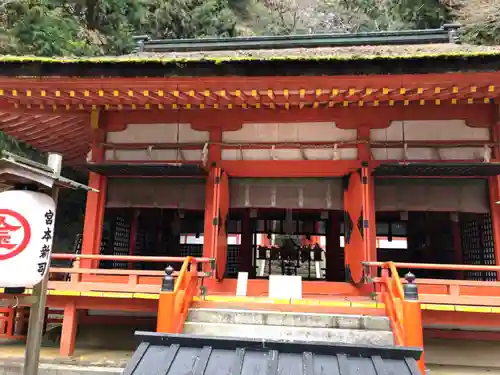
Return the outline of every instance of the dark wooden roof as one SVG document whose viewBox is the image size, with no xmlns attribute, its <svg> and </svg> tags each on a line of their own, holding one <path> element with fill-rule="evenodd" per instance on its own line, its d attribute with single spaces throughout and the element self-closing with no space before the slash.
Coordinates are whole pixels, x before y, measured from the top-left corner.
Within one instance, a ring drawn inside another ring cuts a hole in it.
<svg viewBox="0 0 500 375">
<path fill-rule="evenodd" d="M 308 375 L 331 374 L 346 375 L 350 374 L 377 375 L 387 374 L 408 375 L 420 375 L 417 364 L 421 351 L 417 349 L 335 345 L 299 342 L 281 342 L 244 339 L 208 338 L 197 336 L 138 332 L 136 334 L 142 341 L 123 373 L 125 375 L 151 375 L 155 374 L 176 375 L 194 374 L 199 375 L 214 375 L 218 374 L 237 375 L 249 374 L 254 375 Z"/>
<path fill-rule="evenodd" d="M 500 47 L 479 46 L 447 43 L 442 44 L 348 46 L 303 48 L 267 49 L 241 49 L 206 51 L 202 50 L 178 52 L 139 52 L 125 56 L 81 58 L 49 58 L 30 56 L 0 56 L 1 76 L 23 76 L 38 77 L 42 76 L 117 77 L 223 76 L 276 76 L 277 72 L 283 76 L 386 74 L 403 74 L 496 71 L 500 70 Z"/>
</svg>

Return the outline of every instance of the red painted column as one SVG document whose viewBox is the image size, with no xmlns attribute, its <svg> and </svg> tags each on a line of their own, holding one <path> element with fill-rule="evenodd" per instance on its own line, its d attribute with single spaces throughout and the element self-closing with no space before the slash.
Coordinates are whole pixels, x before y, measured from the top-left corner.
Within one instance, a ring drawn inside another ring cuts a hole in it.
<svg viewBox="0 0 500 375">
<path fill-rule="evenodd" d="M 209 139 L 210 143 L 208 149 L 207 167 L 209 171 L 209 174 L 206 181 L 205 196 L 205 207 L 204 228 L 203 257 L 213 258 L 215 254 L 213 231 L 213 222 L 214 218 L 213 216 L 214 204 L 214 181 L 213 168 L 216 168 L 221 159 L 221 148 L 220 144 L 222 141 L 222 129 L 212 128 L 209 133 Z"/>
<path fill-rule="evenodd" d="M 366 261 L 377 261 L 377 245 L 376 222 L 375 195 L 374 178 L 371 174 L 371 168 L 365 167 L 363 172 L 366 179 L 366 184 L 364 184 L 364 219 L 368 221 L 368 227 L 365 231 Z M 376 266 L 371 269 L 372 275 L 376 275 Z"/>
<path fill-rule="evenodd" d="M 75 302 L 68 302 L 64 308 L 64 314 L 62 326 L 62 330 L 60 342 L 60 354 L 63 356 L 70 356 L 74 353 L 76 340 L 77 328 L 77 318 L 78 316 Z"/>
<path fill-rule="evenodd" d="M 101 245 L 102 234 L 104 219 L 105 204 L 107 191 L 107 177 L 93 172 L 89 172 L 89 186 L 100 191 L 97 192 L 88 191 L 87 195 L 82 244 L 82 254 L 99 254 Z M 105 131 L 96 127 L 93 132 L 92 157 L 92 161 L 102 161 L 104 158 L 104 150 L 101 143 L 105 140 Z M 82 268 L 98 268 L 99 261 L 82 260 L 81 264 Z"/>
<path fill-rule="evenodd" d="M 344 188 L 344 210 L 346 214 L 345 229 L 345 240 L 344 251 L 346 270 L 346 275 L 348 280 L 356 284 L 363 281 L 363 267 L 361 263 L 366 260 L 366 245 L 364 229 L 360 227 L 359 222 L 365 219 L 363 209 L 365 205 L 365 186 L 362 179 L 363 175 L 361 171 L 351 173 Z"/>
<path fill-rule="evenodd" d="M 374 184 L 375 180 L 372 174 L 372 170 L 368 164 L 372 157 L 369 141 L 370 141 L 370 127 L 366 125 L 359 125 L 357 132 L 357 139 L 363 142 L 358 145 L 358 159 L 365 164 L 362 172 L 363 194 L 363 219 L 368 222 L 368 228 L 364 228 L 364 259 L 368 261 L 377 261 L 377 248 L 376 225 L 375 192 Z M 375 276 L 377 271 L 375 267 L 373 267 L 370 272 Z"/>
<path fill-rule="evenodd" d="M 212 217 L 214 202 L 214 186 L 213 182 L 214 178 L 213 173 L 213 169 L 211 169 L 207 178 L 205 190 L 206 197 L 205 200 L 204 232 L 203 243 L 203 257 L 209 258 L 213 258 L 213 235 L 212 231 L 213 223 L 213 215 Z"/>
<path fill-rule="evenodd" d="M 227 174 L 222 171 L 220 174 L 218 185 L 219 185 L 217 217 L 217 226 L 215 229 L 215 234 L 217 237 L 215 253 L 216 251 L 216 259 L 217 279 L 222 280 L 225 274 L 227 261 L 228 242 L 227 229 L 227 222 L 229 210 L 229 182 Z"/>
</svg>

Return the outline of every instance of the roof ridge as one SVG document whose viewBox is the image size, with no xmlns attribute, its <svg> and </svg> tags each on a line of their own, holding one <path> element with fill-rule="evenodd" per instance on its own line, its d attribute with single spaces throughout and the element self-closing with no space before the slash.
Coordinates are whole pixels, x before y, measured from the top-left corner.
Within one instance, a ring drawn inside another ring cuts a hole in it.
<svg viewBox="0 0 500 375">
<path fill-rule="evenodd" d="M 349 33 L 317 34 L 286 35 L 276 36 L 260 36 L 219 38 L 215 37 L 190 39 L 151 39 L 148 35 L 143 35 L 134 37 L 137 44 L 135 52 L 178 52 L 201 51 L 221 51 L 238 49 L 243 50 L 256 49 L 260 50 L 265 49 L 306 48 L 327 47 L 370 45 L 417 44 L 440 43 L 458 43 L 457 32 L 461 25 L 455 24 L 448 24 L 436 29 L 395 30 Z"/>
</svg>

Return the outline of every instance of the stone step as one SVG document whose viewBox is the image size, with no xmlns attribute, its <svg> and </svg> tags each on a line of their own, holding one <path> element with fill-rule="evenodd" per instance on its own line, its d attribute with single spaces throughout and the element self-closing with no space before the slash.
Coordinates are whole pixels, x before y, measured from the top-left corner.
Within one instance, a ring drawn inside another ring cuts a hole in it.
<svg viewBox="0 0 500 375">
<path fill-rule="evenodd" d="M 391 331 L 390 323 L 387 317 L 381 316 L 350 315 L 289 312 L 263 311 L 247 310 L 223 309 L 196 308 L 190 310 L 188 315 L 187 322 L 202 323 L 232 324 L 289 327 L 319 328 L 340 329 L 354 329 L 376 331 Z"/>
<path fill-rule="evenodd" d="M 201 336 L 212 336 L 238 338 L 247 338 L 284 341 L 288 342 L 295 341 L 333 343 L 356 345 L 393 346 L 393 333 L 389 331 L 352 329 L 324 328 L 305 326 L 304 327 L 254 324 L 239 324 L 204 322 L 196 322 L 190 321 L 185 323 L 184 328 L 184 333 L 193 334 Z"/>
</svg>

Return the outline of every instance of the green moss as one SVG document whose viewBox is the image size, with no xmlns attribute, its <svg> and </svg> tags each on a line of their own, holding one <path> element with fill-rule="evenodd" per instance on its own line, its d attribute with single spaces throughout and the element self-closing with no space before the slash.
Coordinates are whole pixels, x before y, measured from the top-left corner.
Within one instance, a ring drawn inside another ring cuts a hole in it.
<svg viewBox="0 0 500 375">
<path fill-rule="evenodd" d="M 64 64 L 163 64 L 167 65 L 172 64 L 186 64 L 198 62 L 206 62 L 218 65 L 233 62 L 285 61 L 362 61 L 395 60 L 436 59 L 461 58 L 462 59 L 484 57 L 500 57 L 500 51 L 487 51 L 473 52 L 467 51 L 463 52 L 459 52 L 407 54 L 382 55 L 366 54 L 355 54 L 343 53 L 336 55 L 318 55 L 274 56 L 258 57 L 246 56 L 242 57 L 238 56 L 233 57 L 229 56 L 225 57 L 194 57 L 180 58 L 158 57 L 84 57 L 80 58 L 52 57 L 22 56 L 0 56 L 0 63 L 6 63 L 13 64 L 17 63 Z"/>
</svg>

